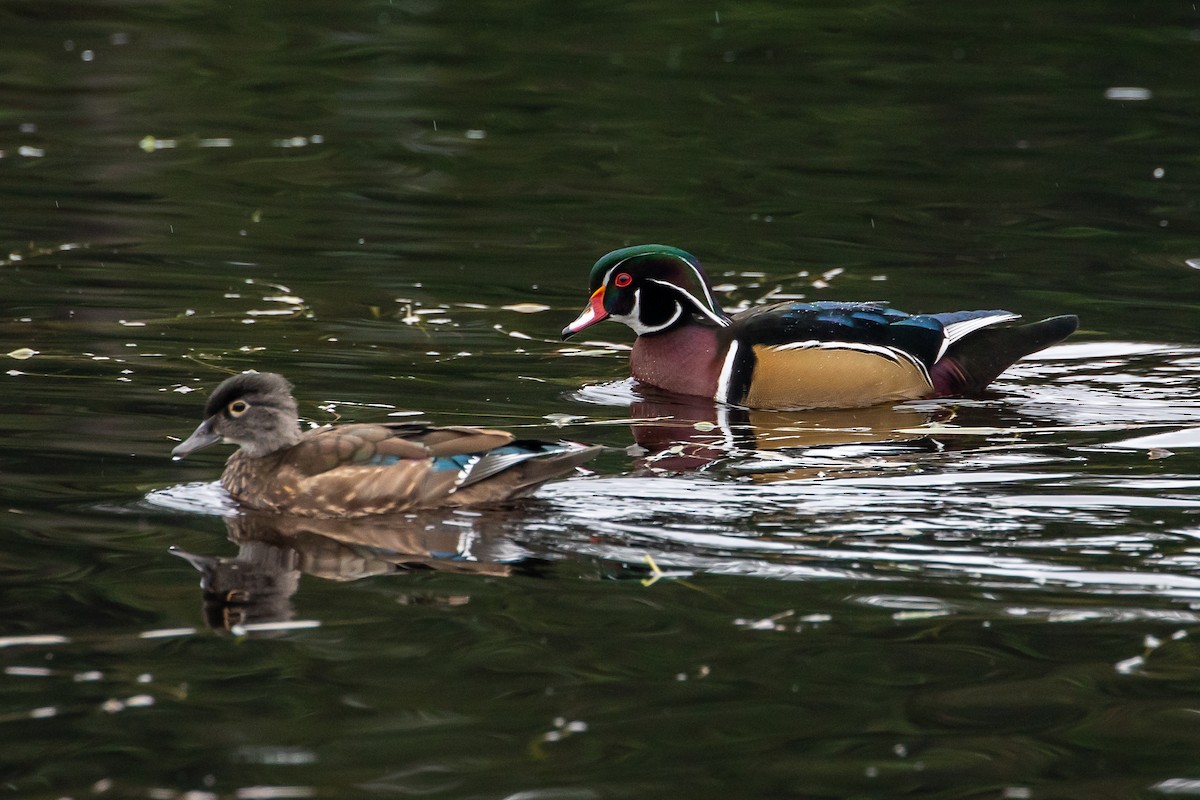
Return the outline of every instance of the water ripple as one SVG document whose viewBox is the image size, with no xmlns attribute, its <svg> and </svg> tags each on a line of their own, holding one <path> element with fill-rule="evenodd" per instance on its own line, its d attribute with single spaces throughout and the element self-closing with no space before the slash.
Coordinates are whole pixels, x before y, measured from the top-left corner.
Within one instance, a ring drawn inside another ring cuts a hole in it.
<svg viewBox="0 0 1200 800">
<path fill-rule="evenodd" d="M 1092 476 L 1077 481 L 1056 473 L 994 471 L 781 481 L 728 483 L 700 476 L 608 478 L 554 484 L 543 491 L 561 516 L 555 548 L 631 563 L 650 555 L 661 565 L 697 571 L 788 579 L 843 578 L 890 580 L 919 573 L 935 580 L 969 580 L 980 586 L 1064 587 L 1118 594 L 1149 592 L 1190 599 L 1200 598 L 1200 580 L 1189 562 L 1155 563 L 1156 554 L 1194 538 L 1186 525 L 1170 528 L 1151 515 L 1195 515 L 1200 507 L 1194 480 L 1172 478 L 1149 486 Z M 1117 532 L 1141 521 L 1146 530 Z M 597 496 L 602 498 L 603 514 L 597 514 Z M 1073 536 L 1062 535 L 1068 524 Z"/>
</svg>

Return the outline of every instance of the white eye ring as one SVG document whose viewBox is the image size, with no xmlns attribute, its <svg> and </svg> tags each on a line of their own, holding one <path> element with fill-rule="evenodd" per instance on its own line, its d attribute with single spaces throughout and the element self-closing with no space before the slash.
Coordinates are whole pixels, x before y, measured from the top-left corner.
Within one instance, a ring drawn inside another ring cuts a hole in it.
<svg viewBox="0 0 1200 800">
<path fill-rule="evenodd" d="M 249 408 L 249 404 L 244 401 L 239 399 L 232 402 L 228 405 L 228 410 L 231 415 L 235 417 L 240 416 L 246 412 Z"/>
</svg>

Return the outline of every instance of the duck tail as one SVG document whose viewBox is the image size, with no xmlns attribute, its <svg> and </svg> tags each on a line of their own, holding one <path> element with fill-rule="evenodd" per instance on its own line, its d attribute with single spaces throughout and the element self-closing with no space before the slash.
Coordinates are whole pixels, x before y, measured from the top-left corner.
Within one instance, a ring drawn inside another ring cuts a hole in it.
<svg viewBox="0 0 1200 800">
<path fill-rule="evenodd" d="M 548 481 L 564 477 L 574 472 L 576 468 L 598 456 L 605 449 L 600 446 L 581 445 L 573 442 L 561 442 L 551 445 L 538 444 L 543 447 L 543 454 L 523 462 L 509 470 L 507 499 L 513 499 L 527 495 Z"/>
<path fill-rule="evenodd" d="M 1079 320 L 1075 315 L 1062 315 L 1018 326 L 986 327 L 967 335 L 952 345 L 929 372 L 936 396 L 940 397 L 979 393 L 1007 368 L 1020 359 L 1064 340 L 1078 328 Z"/>
<path fill-rule="evenodd" d="M 487 462 L 490 454 L 480 461 L 479 468 L 486 473 L 485 479 L 475 479 L 474 474 L 451 496 L 454 505 L 496 504 L 523 497 L 530 494 L 546 482 L 569 475 L 575 468 L 599 455 L 605 449 L 600 446 L 588 446 L 571 442 L 551 443 L 519 440 L 501 449 L 508 458 L 500 457 L 507 463 L 493 467 Z M 524 450 L 520 455 L 510 451 Z"/>
</svg>

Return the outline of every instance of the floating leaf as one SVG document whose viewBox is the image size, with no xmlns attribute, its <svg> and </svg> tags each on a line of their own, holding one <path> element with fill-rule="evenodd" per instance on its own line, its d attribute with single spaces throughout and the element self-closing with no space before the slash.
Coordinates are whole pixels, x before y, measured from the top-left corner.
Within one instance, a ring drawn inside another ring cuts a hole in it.
<svg viewBox="0 0 1200 800">
<path fill-rule="evenodd" d="M 585 419 L 583 416 L 555 412 L 557 413 L 546 414 L 543 418 L 549 421 L 556 426 L 561 428 L 569 423 Z"/>
<path fill-rule="evenodd" d="M 518 303 L 514 304 L 502 306 L 503 310 L 511 311 L 519 313 L 528 314 L 537 313 L 550 310 L 551 306 L 535 303 Z"/>
<path fill-rule="evenodd" d="M 138 142 L 138 147 L 149 154 L 158 150 L 175 148 L 177 144 L 176 140 L 166 139 L 158 139 L 152 135 L 147 135 Z"/>
<path fill-rule="evenodd" d="M 1154 96 L 1150 89 L 1143 87 L 1136 87 L 1114 86 L 1106 89 L 1104 93 L 1104 98 L 1108 100 L 1123 101 L 1144 101 L 1149 100 Z"/>
</svg>

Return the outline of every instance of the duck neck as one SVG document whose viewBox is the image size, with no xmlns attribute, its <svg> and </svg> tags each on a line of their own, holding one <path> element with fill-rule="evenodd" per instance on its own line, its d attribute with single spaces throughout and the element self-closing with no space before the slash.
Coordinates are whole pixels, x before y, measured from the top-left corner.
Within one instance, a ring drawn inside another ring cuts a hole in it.
<svg viewBox="0 0 1200 800">
<path fill-rule="evenodd" d="M 721 335 L 722 328 L 692 322 L 677 326 L 662 333 L 639 336 L 634 343 L 630 359 L 631 374 L 636 380 L 675 393 L 715 398 L 727 343 Z"/>
</svg>

